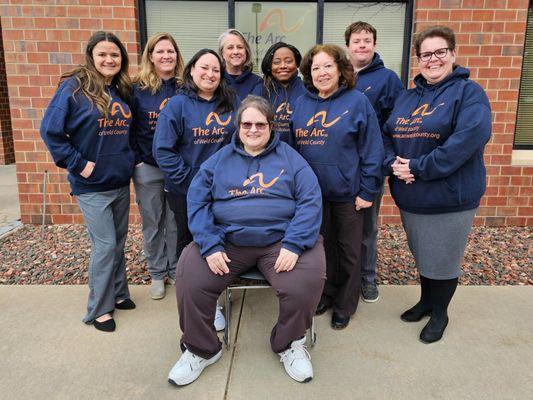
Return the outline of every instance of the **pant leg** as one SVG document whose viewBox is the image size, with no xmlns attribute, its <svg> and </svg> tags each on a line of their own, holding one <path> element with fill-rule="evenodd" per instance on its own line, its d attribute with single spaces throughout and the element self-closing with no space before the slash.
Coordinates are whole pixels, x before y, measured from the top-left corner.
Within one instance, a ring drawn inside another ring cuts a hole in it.
<svg viewBox="0 0 533 400">
<path fill-rule="evenodd" d="M 214 322 L 217 299 L 227 286 L 234 282 L 239 275 L 256 264 L 257 258 L 253 249 L 241 247 L 240 248 L 227 244 L 226 252 L 231 261 L 228 266 L 231 272 L 222 276 L 214 274 L 209 268 L 206 261 L 201 257 L 199 247 L 192 241 L 183 251 L 177 265 L 176 274 L 176 293 L 179 312 L 180 326 L 183 333 L 181 342 L 189 351 L 203 358 L 210 358 L 220 351 L 221 345 L 214 327 Z"/>
<path fill-rule="evenodd" d="M 113 267 L 115 274 L 114 285 L 115 302 L 130 298 L 130 295 L 127 280 L 124 249 L 128 231 L 129 214 L 130 204 L 130 189 L 129 185 L 122 188 L 118 189 L 115 200 L 111 203 L 116 236 L 116 242 L 114 262 Z"/>
<path fill-rule="evenodd" d="M 112 203 L 116 197 L 117 190 L 103 192 L 89 193 L 77 195 L 76 199 L 84 218 L 91 244 L 91 254 L 88 268 L 89 286 L 89 292 L 87 308 L 87 313 L 83 319 L 84 323 L 92 323 L 97 317 L 115 310 L 115 275 L 114 266 L 117 235 L 113 216 Z"/>
<path fill-rule="evenodd" d="M 344 278 L 339 287 L 334 303 L 333 310 L 338 313 L 344 316 L 350 316 L 354 314 L 357 308 L 359 300 L 361 285 L 361 248 L 363 217 L 362 211 L 356 211 L 353 203 L 333 203 L 333 223 L 337 236 L 337 251 L 339 262 L 339 269 Z"/>
<path fill-rule="evenodd" d="M 332 208 L 334 204 L 323 198 L 323 213 L 322 224 L 320 229 L 320 233 L 323 238 L 323 240 L 326 262 L 326 274 L 327 278 L 324 287 L 322 296 L 332 301 L 337 295 L 340 280 L 337 250 L 337 241 L 336 232 L 334 228 Z"/>
<path fill-rule="evenodd" d="M 148 267 L 148 271 L 152 279 L 162 280 L 167 274 L 167 260 L 165 238 L 165 224 L 166 220 L 165 215 L 166 210 L 165 206 L 164 177 L 163 173 L 156 167 L 144 163 L 135 167 L 133 178 L 134 186 L 135 184 L 136 199 L 142 219 L 142 230 L 144 241 L 144 251 L 146 256 Z"/>
<path fill-rule="evenodd" d="M 166 254 L 167 274 L 168 276 L 173 279 L 175 278 L 176 267 L 178 259 L 177 254 L 177 229 L 175 217 L 174 212 L 171 210 L 166 191 L 164 195 L 165 197 L 165 250 Z"/>
<path fill-rule="evenodd" d="M 183 250 L 193 239 L 188 227 L 187 207 L 186 196 L 184 195 L 177 195 L 171 192 L 167 192 L 167 198 L 169 202 L 170 207 L 174 213 L 176 223 L 177 233 L 177 237 L 176 256 L 178 260 Z"/>
<path fill-rule="evenodd" d="M 383 188 L 382 191 L 377 195 L 371 207 L 363 210 L 363 223 L 362 246 L 361 267 L 362 281 L 368 283 L 375 283 L 376 275 L 377 251 L 378 227 L 378 218 L 383 192 Z"/>
<path fill-rule="evenodd" d="M 272 330 L 270 339 L 271 347 L 274 352 L 279 353 L 287 349 L 291 342 L 304 336 L 307 329 L 311 327 L 312 319 L 321 296 L 325 281 L 326 261 L 321 236 L 314 247 L 301 254 L 293 270 L 286 272 L 276 273 L 274 269 L 275 262 L 281 249 L 281 242 L 267 247 L 258 261 L 257 266 L 272 286 L 279 300 L 279 313 L 277 322 Z"/>
</svg>

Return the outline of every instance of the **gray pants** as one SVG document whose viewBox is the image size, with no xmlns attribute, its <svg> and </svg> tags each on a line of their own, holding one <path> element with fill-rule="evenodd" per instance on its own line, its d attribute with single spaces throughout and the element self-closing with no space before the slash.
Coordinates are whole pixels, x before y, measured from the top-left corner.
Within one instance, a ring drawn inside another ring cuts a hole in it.
<svg viewBox="0 0 533 400">
<path fill-rule="evenodd" d="M 92 323 L 96 318 L 114 310 L 116 302 L 130 298 L 126 275 L 124 249 L 127 235 L 130 199 L 129 185 L 121 188 L 103 192 L 87 193 L 75 196 L 83 214 L 91 242 L 92 249 L 88 268 L 89 282 L 89 290 L 87 313 L 83 319 L 84 323 Z"/>
<path fill-rule="evenodd" d="M 375 283 L 376 275 L 377 251 L 378 225 L 378 219 L 379 211 L 383 194 L 383 187 L 380 193 L 376 195 L 374 202 L 370 208 L 363 209 L 363 231 L 362 244 L 361 271 L 362 281 L 365 283 Z"/>
<path fill-rule="evenodd" d="M 174 279 L 177 260 L 177 230 L 174 215 L 168 204 L 164 190 L 164 174 L 160 169 L 146 163 L 143 163 L 135 167 L 133 179 L 136 195 L 136 201 L 140 211 L 142 222 L 142 230 L 144 241 L 144 250 L 148 265 L 148 271 L 152 279 L 161 280 L 168 276 Z"/>
<path fill-rule="evenodd" d="M 210 358 L 220 350 L 221 345 L 213 324 L 217 299 L 227 286 L 236 281 L 238 276 L 255 266 L 261 271 L 274 290 L 279 300 L 279 314 L 277 323 L 272 329 L 270 341 L 272 350 L 277 353 L 286 350 L 291 342 L 304 336 L 306 331 L 311 325 L 313 316 L 321 296 L 325 280 L 325 257 L 322 240 L 320 237 L 315 246 L 301 254 L 293 270 L 287 272 L 275 273 L 274 265 L 281 248 L 281 241 L 265 247 L 247 247 L 237 246 L 227 243 L 224 249 L 231 260 L 228 264 L 230 272 L 222 276 L 214 274 L 209 268 L 206 261 L 201 256 L 197 245 L 193 241 L 184 249 L 178 263 L 176 278 L 176 292 L 179 310 L 180 326 L 183 332 L 181 342 L 189 351 L 203 358 Z"/>
</svg>

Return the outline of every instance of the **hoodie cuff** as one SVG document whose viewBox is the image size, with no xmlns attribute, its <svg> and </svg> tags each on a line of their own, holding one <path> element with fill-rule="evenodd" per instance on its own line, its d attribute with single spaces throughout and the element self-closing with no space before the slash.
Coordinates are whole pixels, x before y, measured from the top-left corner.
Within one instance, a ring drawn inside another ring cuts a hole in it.
<svg viewBox="0 0 533 400">
<path fill-rule="evenodd" d="M 362 191 L 357 194 L 357 197 L 359 197 L 364 200 L 371 202 L 374 202 L 375 198 L 375 196 L 374 194 L 370 194 L 366 192 Z"/>
<path fill-rule="evenodd" d="M 415 178 L 419 177 L 420 173 L 419 168 L 419 163 L 418 159 L 410 159 L 409 162 L 409 168 L 411 172 L 414 176 Z"/>
<path fill-rule="evenodd" d="M 301 248 L 295 246 L 289 243 L 282 243 L 282 245 L 281 247 L 294 253 L 300 256 L 302 252 L 303 252 Z"/>
<path fill-rule="evenodd" d="M 77 163 L 74 169 L 74 172 L 78 174 L 82 174 L 81 173 L 85 168 L 88 162 L 87 160 L 81 159 L 77 162 Z"/>
<path fill-rule="evenodd" d="M 224 252 L 225 250 L 225 248 L 221 245 L 217 245 L 207 250 L 202 256 L 204 259 L 213 254 L 220 251 L 220 252 Z"/>
</svg>

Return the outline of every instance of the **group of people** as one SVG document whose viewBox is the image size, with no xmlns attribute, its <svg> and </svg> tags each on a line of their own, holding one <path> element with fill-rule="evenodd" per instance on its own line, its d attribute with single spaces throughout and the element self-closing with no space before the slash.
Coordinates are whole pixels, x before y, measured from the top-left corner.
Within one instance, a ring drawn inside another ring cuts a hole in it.
<svg viewBox="0 0 533 400">
<path fill-rule="evenodd" d="M 257 267 L 273 287 L 280 303 L 278 320 L 269 339 L 290 377 L 299 382 L 310 382 L 314 371 L 304 342 L 313 317 L 332 309 L 331 328 L 346 329 L 361 297 L 369 303 L 379 300 L 376 273 L 377 219 L 386 175 L 420 276 L 421 300 L 401 315 L 402 321 L 415 322 L 430 316 L 419 337 L 425 344 L 440 340 L 448 323 L 448 306 L 457 286 L 466 241 L 485 186 L 484 147 L 491 135 L 491 108 L 483 89 L 469 78 L 469 71 L 455 63 L 456 45 L 453 30 L 442 26 L 429 27 L 415 36 L 414 48 L 419 68 L 413 89 L 405 90 L 396 74 L 385 67 L 376 49 L 377 31 L 369 24 L 361 21 L 351 24 L 345 31 L 346 49 L 328 44 L 313 46 L 303 57 L 293 45 L 281 42 L 269 47 L 261 64 L 262 78 L 253 73 L 250 47 L 239 30 L 231 29 L 220 35 L 218 50 L 200 49 L 185 66 L 177 42 L 167 33 L 151 36 L 143 52 L 139 75 L 132 82 L 128 74 L 128 55 L 122 42 L 111 32 L 96 32 L 87 43 L 85 63 L 64 75 L 43 119 L 40 133 L 57 165 L 68 170 L 68 179 L 85 220 L 92 246 L 89 268 L 89 299 L 84 321 L 102 331 L 115 331 L 114 311 L 135 309 L 128 290 L 124 253 L 128 222 L 131 177 L 142 220 L 144 249 L 151 278 L 150 295 L 154 300 L 165 297 L 165 282 L 176 285 L 183 354 L 169 372 L 169 382 L 183 386 L 197 379 L 204 368 L 221 358 L 222 348 L 216 332 L 226 325 L 217 300 L 225 288 L 251 267 Z"/>
</svg>

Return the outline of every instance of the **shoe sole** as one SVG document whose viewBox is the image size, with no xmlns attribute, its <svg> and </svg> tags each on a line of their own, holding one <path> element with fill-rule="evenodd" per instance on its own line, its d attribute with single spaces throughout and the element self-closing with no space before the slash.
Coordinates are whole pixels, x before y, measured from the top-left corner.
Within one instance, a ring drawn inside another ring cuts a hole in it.
<svg viewBox="0 0 533 400">
<path fill-rule="evenodd" d="M 301 380 L 297 378 L 286 369 L 285 370 L 290 377 L 294 380 L 300 383 L 306 383 L 310 382 L 313 378 L 313 376 L 308 377 Z"/>
<path fill-rule="evenodd" d="M 178 387 L 187 385 L 193 382 L 200 376 L 204 369 L 210 365 L 214 364 L 216 362 L 221 358 L 222 354 L 222 350 L 220 350 L 217 354 L 207 361 L 203 368 L 200 370 L 189 379 L 183 382 L 184 383 L 179 383 L 175 381 L 171 378 L 169 376 L 168 380 L 168 383 Z"/>
<path fill-rule="evenodd" d="M 374 299 L 368 299 L 363 296 L 361 296 L 362 300 L 367 303 L 374 303 L 378 301 L 379 299 L 379 295 Z"/>
</svg>

